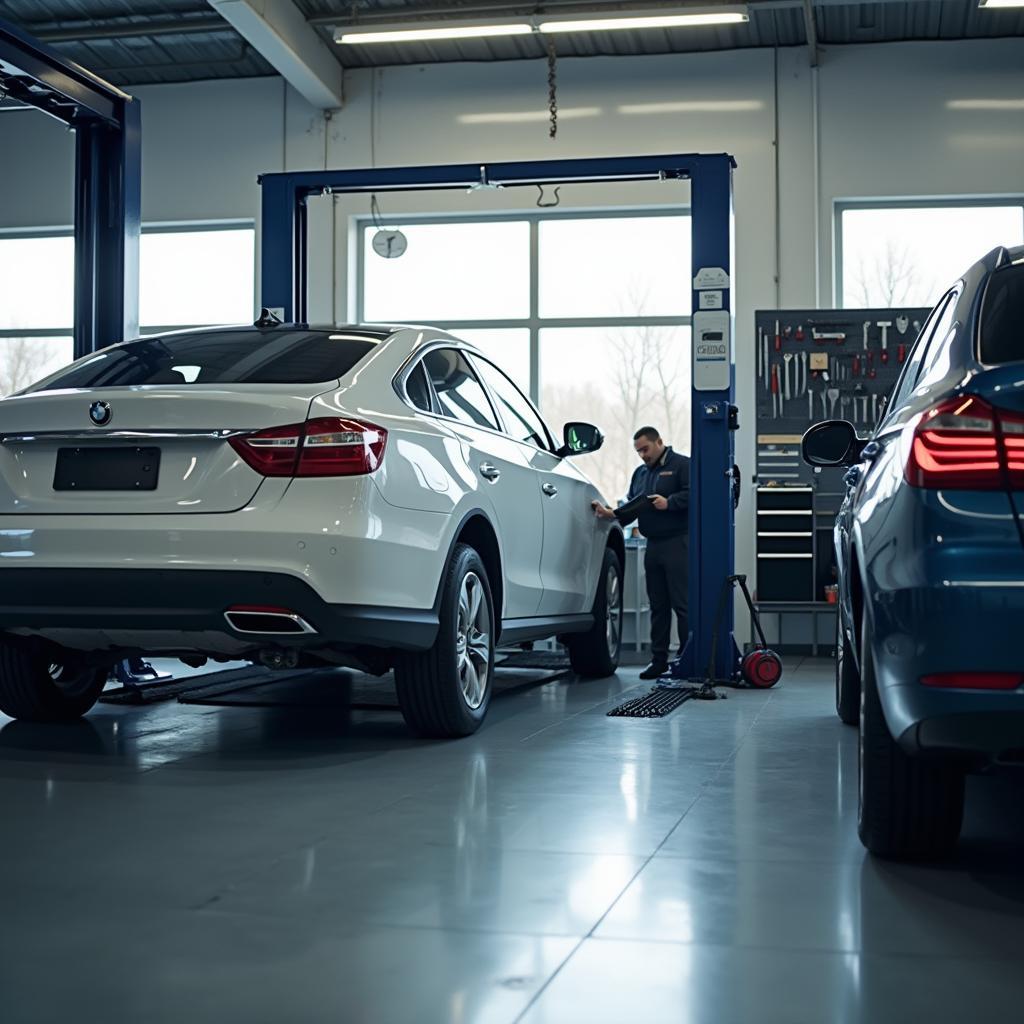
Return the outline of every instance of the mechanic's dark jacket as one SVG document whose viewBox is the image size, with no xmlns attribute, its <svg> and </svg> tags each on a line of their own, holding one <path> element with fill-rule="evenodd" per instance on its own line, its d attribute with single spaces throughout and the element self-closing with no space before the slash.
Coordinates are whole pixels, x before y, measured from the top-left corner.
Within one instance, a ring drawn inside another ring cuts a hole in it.
<svg viewBox="0 0 1024 1024">
<path fill-rule="evenodd" d="M 642 508 L 637 517 L 640 532 L 649 540 L 657 540 L 687 535 L 689 529 L 690 457 L 675 453 L 671 447 L 667 447 L 661 459 L 652 468 L 642 465 L 634 472 L 626 500 L 631 500 L 639 496 L 658 494 L 668 498 L 668 509 L 659 511 L 652 506 Z"/>
</svg>

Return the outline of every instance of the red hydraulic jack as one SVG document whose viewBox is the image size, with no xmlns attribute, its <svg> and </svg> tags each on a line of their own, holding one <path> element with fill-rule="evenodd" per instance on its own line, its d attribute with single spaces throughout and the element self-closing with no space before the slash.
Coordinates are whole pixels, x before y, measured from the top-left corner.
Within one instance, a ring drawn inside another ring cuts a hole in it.
<svg viewBox="0 0 1024 1024">
<path fill-rule="evenodd" d="M 740 689 L 765 689 L 773 687 L 780 680 L 782 673 L 782 662 L 778 654 L 768 648 L 766 638 L 747 586 L 745 573 L 726 577 L 720 593 L 711 645 L 710 658 L 703 678 L 689 680 L 690 686 L 681 685 L 678 681 L 659 680 L 657 687 L 661 689 L 687 689 L 691 698 L 707 700 L 724 699 L 726 695 L 716 692 L 715 687 L 723 686 Z M 720 630 L 727 606 L 726 602 L 731 599 L 734 587 L 738 584 L 745 599 L 759 642 L 756 646 L 737 662 L 732 678 L 715 678 L 714 669 Z"/>
</svg>

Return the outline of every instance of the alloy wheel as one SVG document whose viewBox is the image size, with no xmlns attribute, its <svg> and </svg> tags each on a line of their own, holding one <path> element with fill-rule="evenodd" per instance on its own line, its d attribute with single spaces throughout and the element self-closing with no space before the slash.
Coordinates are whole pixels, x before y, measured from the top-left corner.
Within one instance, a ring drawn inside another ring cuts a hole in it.
<svg viewBox="0 0 1024 1024">
<path fill-rule="evenodd" d="M 614 658 L 618 653 L 621 637 L 622 616 L 619 574 L 614 566 L 608 566 L 606 580 L 606 635 L 609 654 Z"/>
<path fill-rule="evenodd" d="M 463 579 L 459 595 L 456 646 L 457 663 L 461 689 L 467 706 L 476 711 L 482 704 L 486 695 L 491 671 L 490 632 L 491 625 L 488 606 L 482 581 L 475 573 L 469 571 Z"/>
</svg>

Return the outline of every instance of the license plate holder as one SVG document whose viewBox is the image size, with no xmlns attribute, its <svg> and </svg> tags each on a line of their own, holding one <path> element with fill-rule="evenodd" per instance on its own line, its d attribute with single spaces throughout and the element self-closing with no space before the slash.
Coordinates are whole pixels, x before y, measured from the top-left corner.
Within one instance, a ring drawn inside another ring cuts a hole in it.
<svg viewBox="0 0 1024 1024">
<path fill-rule="evenodd" d="M 152 491 L 157 488 L 161 453 L 158 447 L 131 446 L 115 447 L 58 448 L 53 484 L 54 491 Z"/>
</svg>

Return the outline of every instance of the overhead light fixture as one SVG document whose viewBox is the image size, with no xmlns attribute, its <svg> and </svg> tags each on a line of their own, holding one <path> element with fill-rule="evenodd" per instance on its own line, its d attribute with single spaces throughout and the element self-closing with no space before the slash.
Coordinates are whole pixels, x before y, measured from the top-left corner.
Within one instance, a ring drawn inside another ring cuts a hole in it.
<svg viewBox="0 0 1024 1024">
<path fill-rule="evenodd" d="M 546 20 L 539 23 L 539 31 L 543 33 L 588 32 L 654 29 L 742 23 L 748 21 L 749 17 L 745 7 L 722 7 L 702 10 L 691 9 L 674 13 L 652 11 L 636 12 L 621 16 L 612 15 L 587 17 L 576 16 Z"/>
<path fill-rule="evenodd" d="M 466 39 L 488 37 L 531 35 L 535 28 L 528 22 L 480 22 L 468 23 L 464 21 L 441 23 L 436 22 L 426 23 L 419 27 L 410 26 L 399 28 L 357 30 L 337 29 L 334 34 L 335 42 L 341 44 L 373 44 Z"/>
<path fill-rule="evenodd" d="M 591 16 L 577 14 L 562 17 L 546 16 L 519 19 L 407 23 L 390 27 L 339 28 L 334 31 L 335 43 L 347 45 L 417 42 L 542 34 L 635 30 L 743 23 L 749 20 L 746 6 L 738 5 L 728 7 L 663 9 L 624 13 L 596 13 Z"/>
<path fill-rule="evenodd" d="M 980 0 L 979 7 L 992 9 L 1005 8 L 1017 8 L 1024 7 L 1024 0 Z"/>
</svg>

